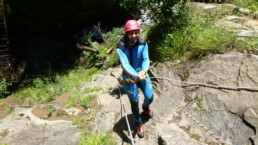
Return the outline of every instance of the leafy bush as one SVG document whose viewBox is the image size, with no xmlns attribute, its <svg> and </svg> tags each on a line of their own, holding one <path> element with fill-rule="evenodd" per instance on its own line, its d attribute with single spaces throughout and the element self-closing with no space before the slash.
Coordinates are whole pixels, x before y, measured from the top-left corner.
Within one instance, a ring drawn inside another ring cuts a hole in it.
<svg viewBox="0 0 258 145">
<path fill-rule="evenodd" d="M 214 53 L 222 53 L 232 49 L 235 45 L 236 41 L 236 35 L 233 33 L 227 32 L 224 27 L 223 27 L 218 23 L 219 19 L 216 15 L 206 13 L 189 8 L 187 8 L 187 13 L 185 18 L 187 23 L 183 22 L 183 26 L 178 29 L 172 25 L 171 32 L 162 34 L 165 36 L 159 38 L 155 38 L 155 34 L 159 33 L 160 25 L 155 25 L 150 31 L 149 37 L 150 42 L 156 39 L 155 44 L 157 41 L 156 47 L 152 48 L 152 54 L 155 54 L 153 60 L 157 61 L 161 61 L 177 59 L 185 60 L 193 58 L 198 58 Z M 177 24 L 180 24 L 181 19 Z"/>
<path fill-rule="evenodd" d="M 81 37 L 81 42 L 82 44 L 87 46 L 91 46 L 93 42 L 92 41 L 92 32 L 87 33 L 89 34 L 84 34 L 82 38 Z"/>
<path fill-rule="evenodd" d="M 7 89 L 10 84 L 11 83 L 6 82 L 6 81 L 4 78 L 1 82 L 0 80 L 0 99 L 6 95 L 10 94 L 9 93 Z"/>
<path fill-rule="evenodd" d="M 120 61 L 119 62 L 118 56 L 116 52 L 117 51 L 113 51 L 113 53 L 109 56 L 105 62 L 104 66 L 110 67 L 111 66 L 115 66 L 119 65 Z"/>
<path fill-rule="evenodd" d="M 32 82 L 33 86 L 38 87 L 43 87 L 44 83 L 43 79 L 42 81 L 41 78 L 38 77 L 38 78 L 33 79 Z"/>
<path fill-rule="evenodd" d="M 107 53 L 109 51 L 114 52 L 116 52 L 111 50 L 115 50 L 117 43 L 123 35 L 120 34 L 123 34 L 123 28 L 113 28 L 113 29 L 105 34 L 102 35 L 103 39 L 104 39 L 104 43 L 100 44 L 95 42 L 92 42 L 91 35 L 85 36 L 80 40 L 82 40 L 81 43 L 85 45 L 89 45 L 89 47 L 90 47 L 98 51 L 98 52 L 83 51 L 84 59 L 88 60 L 86 66 L 89 67 L 94 66 L 98 67 L 101 64 L 103 64 L 103 61 L 107 60 L 108 61 L 114 59 L 118 58 L 117 57 L 116 53 L 111 53 L 113 54 L 109 56 Z M 107 66 L 113 66 L 118 64 L 118 60 L 117 60 L 106 65 Z"/>
<path fill-rule="evenodd" d="M 238 7 L 248 8 L 249 9 L 254 12 L 254 11 L 258 11 L 258 1 L 256 0 L 234 0 L 234 2 L 233 3 Z"/>
<path fill-rule="evenodd" d="M 150 54 L 156 54 L 154 55 L 150 55 L 150 57 L 153 61 L 158 60 L 163 57 L 163 53 L 161 53 L 159 49 L 157 49 L 163 42 L 166 38 L 168 33 L 172 33 L 172 32 L 177 30 L 179 31 L 183 29 L 187 23 L 188 19 L 187 7 L 185 7 L 185 4 L 177 0 L 160 0 L 158 1 L 148 0 L 143 1 L 145 2 L 146 8 L 150 10 L 150 15 L 149 15 L 151 19 L 155 20 L 155 22 L 154 26 L 150 28 L 147 34 L 146 38 L 149 44 L 150 50 L 149 48 Z"/>
<path fill-rule="evenodd" d="M 124 8 L 129 14 L 135 16 L 136 19 L 138 16 L 139 16 L 142 5 L 141 6 L 141 1 L 139 0 L 117 0 L 119 3 L 120 7 Z"/>
</svg>

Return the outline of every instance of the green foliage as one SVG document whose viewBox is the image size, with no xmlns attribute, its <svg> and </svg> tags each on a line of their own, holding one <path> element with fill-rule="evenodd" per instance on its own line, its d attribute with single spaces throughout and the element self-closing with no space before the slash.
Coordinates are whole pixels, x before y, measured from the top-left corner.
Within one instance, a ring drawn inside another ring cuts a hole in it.
<svg viewBox="0 0 258 145">
<path fill-rule="evenodd" d="M 48 105 L 50 106 L 46 106 L 45 108 L 47 111 L 48 112 L 52 112 L 56 111 L 56 108 L 52 105 Z"/>
<path fill-rule="evenodd" d="M 103 65 L 108 67 L 112 66 L 116 66 L 119 65 L 120 62 L 119 61 L 118 55 L 117 55 L 116 51 L 112 51 L 114 52 L 109 56 L 105 62 L 107 62 Z"/>
<path fill-rule="evenodd" d="M 84 57 L 84 59 L 86 59 L 88 64 L 85 66 L 94 66 L 98 67 L 101 63 L 102 65 L 104 60 L 108 61 L 117 58 L 117 53 L 116 55 L 115 51 L 111 51 L 114 52 L 109 56 L 106 52 L 112 49 L 113 50 L 115 49 L 118 42 L 122 36 L 121 34 L 123 34 L 123 29 L 121 28 L 113 28 L 113 29 L 105 34 L 102 35 L 102 36 L 105 41 L 104 43 L 100 44 L 96 42 L 92 42 L 92 40 L 88 43 L 88 41 L 84 41 L 81 42 L 86 44 L 86 42 L 89 44 L 91 44 L 88 46 L 98 51 L 97 53 L 87 51 L 83 51 Z M 120 62 L 116 61 L 115 62 L 111 62 L 105 66 L 113 66 L 118 64 Z M 87 38 L 83 38 L 85 39 Z M 88 37 L 87 39 L 88 40 Z"/>
<path fill-rule="evenodd" d="M 198 95 L 195 99 L 196 104 L 197 104 L 202 111 L 204 111 L 205 110 L 203 106 L 201 97 L 199 96 Z"/>
<path fill-rule="evenodd" d="M 234 2 L 233 2 L 237 7 L 241 7 L 249 9 L 253 12 L 256 11 L 258 11 L 258 1 L 256 0 L 234 0 Z"/>
<path fill-rule="evenodd" d="M 32 81 L 32 85 L 38 88 L 39 87 L 43 87 L 44 83 L 43 79 L 42 81 L 41 78 L 38 77 L 38 78 L 33 79 Z"/>
<path fill-rule="evenodd" d="M 13 112 L 13 108 L 8 108 L 7 112 L 9 113 Z"/>
<path fill-rule="evenodd" d="M 108 133 L 100 133 L 97 131 L 96 131 L 92 133 L 91 133 L 87 131 L 86 131 L 81 135 L 79 145 L 115 145 L 115 142 L 114 141 Z"/>
<path fill-rule="evenodd" d="M 150 15 L 149 15 L 156 23 L 163 24 L 163 26 L 172 25 L 179 19 L 182 18 L 184 11 L 184 4 L 177 0 L 143 0 L 142 6 L 147 10 L 150 10 Z"/>
<path fill-rule="evenodd" d="M 96 113 L 96 112 L 94 109 L 92 113 L 89 117 L 84 118 L 86 117 L 81 118 L 77 117 L 73 118 L 73 125 L 75 125 L 79 128 L 82 128 L 86 126 L 87 125 L 89 125 L 92 120 L 95 119 Z"/>
<path fill-rule="evenodd" d="M 135 16 L 136 19 L 137 17 L 140 13 L 141 7 L 142 7 L 141 2 L 140 0 L 117 0 L 119 3 L 120 7 L 124 8 L 129 14 Z"/>
<path fill-rule="evenodd" d="M 97 96 L 95 95 L 87 95 L 85 96 L 84 96 L 80 98 L 80 102 L 81 106 L 85 107 L 86 108 L 90 107 L 89 106 L 89 101 L 93 98 Z"/>
<path fill-rule="evenodd" d="M 150 31 L 149 37 L 150 42 L 154 40 L 154 47 L 150 53 L 155 54 L 153 58 L 155 62 L 156 61 L 163 61 L 167 60 L 180 59 L 184 61 L 189 59 L 196 58 L 200 58 L 209 54 L 219 53 L 223 53 L 233 49 L 235 45 L 236 41 L 236 35 L 233 33 L 227 32 L 225 27 L 223 27 L 218 23 L 219 19 L 215 14 L 211 14 L 205 13 L 201 11 L 197 11 L 187 7 L 187 13 L 189 14 L 187 18 L 186 23 L 181 28 L 177 29 L 171 26 L 173 31 L 167 33 L 163 33 L 163 39 L 154 37 L 159 35 L 160 25 L 155 25 Z"/>
<path fill-rule="evenodd" d="M 148 4 L 146 0 L 147 9 L 151 9 L 150 18 L 154 20 L 155 20 L 155 22 L 154 26 L 150 28 L 147 34 L 146 38 L 149 44 L 150 49 L 149 50 L 150 54 L 156 54 L 154 55 L 150 55 L 151 59 L 155 61 L 158 60 L 167 58 L 167 54 L 166 56 L 163 55 L 168 48 L 168 47 L 163 50 L 162 54 L 158 47 L 163 43 L 167 36 L 167 34 L 169 34 L 175 31 L 179 31 L 176 33 L 180 33 L 180 32 L 185 26 L 186 25 L 189 18 L 187 11 L 188 7 L 185 6 L 185 4 L 180 2 L 180 1 L 175 0 L 169 1 L 171 0 L 160 0 L 158 1 L 152 1 Z M 159 3 L 164 3 L 162 4 Z M 161 4 L 159 5 L 156 4 Z"/>
<path fill-rule="evenodd" d="M 67 93 L 68 97 L 68 102 L 67 107 L 70 107 L 75 105 L 77 100 L 81 100 L 80 99 L 83 95 L 78 91 L 79 83 L 83 81 L 89 81 L 92 75 L 100 73 L 100 71 L 95 68 L 87 69 L 81 68 L 83 67 L 79 67 L 72 70 L 70 71 L 66 74 L 61 75 L 57 74 L 53 80 L 55 81 L 51 81 L 47 79 L 36 78 L 30 81 L 32 82 L 28 84 L 24 87 L 22 87 L 17 91 L 13 93 L 14 98 L 18 100 L 23 101 L 26 97 L 31 103 L 35 101 L 46 102 L 53 100 L 55 96 L 55 95 L 59 95 L 65 93 Z"/>
<path fill-rule="evenodd" d="M 237 41 L 236 46 L 238 51 L 239 50 L 241 52 L 246 51 L 247 53 L 251 53 L 255 50 L 254 49 L 258 47 L 258 43 L 257 38 L 258 35 L 257 34 L 253 36 L 256 36 L 252 38 L 251 37 L 249 38 L 244 39 L 246 40 L 241 40 Z"/>
<path fill-rule="evenodd" d="M 213 54 L 226 52 L 228 50 L 232 50 L 233 47 L 236 39 L 236 35 L 230 33 L 225 30 L 218 27 L 219 26 L 211 25 L 210 28 L 208 28 L 204 30 L 206 32 L 196 33 L 200 35 L 197 36 L 196 34 L 196 39 L 192 39 L 195 41 L 191 44 L 191 52 L 192 58 L 199 58 L 205 56 L 209 54 Z"/>
<path fill-rule="evenodd" d="M 182 78 L 183 76 L 182 81 L 185 81 L 189 76 L 189 72 L 186 72 L 182 74 Z"/>
<path fill-rule="evenodd" d="M 8 83 L 4 78 L 1 82 L 0 80 L 0 99 L 6 95 L 7 95 L 11 92 L 8 92 L 7 87 L 8 89 L 8 86 L 12 84 Z"/>
<path fill-rule="evenodd" d="M 110 47 L 112 47 L 116 46 L 117 42 L 120 40 L 123 35 L 122 34 L 124 33 L 124 29 L 122 28 L 113 28 L 113 29 L 105 34 L 103 34 L 103 38 L 104 36 L 107 40 L 108 44 L 106 44 Z"/>
<path fill-rule="evenodd" d="M 94 86 L 96 87 L 90 88 L 92 87 L 84 89 L 83 94 L 85 94 L 95 92 L 101 90 L 103 88 L 98 87 Z"/>
<path fill-rule="evenodd" d="M 87 33 L 89 34 L 84 34 L 82 38 L 81 39 L 81 44 L 88 46 L 91 46 L 93 42 L 92 41 L 92 32 Z"/>
<path fill-rule="evenodd" d="M 192 137 L 196 136 L 196 133 L 192 132 L 190 135 L 190 138 L 194 138 Z"/>
<path fill-rule="evenodd" d="M 3 110 L 4 106 L 4 102 L 0 102 L 0 110 Z"/>
<path fill-rule="evenodd" d="M 234 14 L 240 14 L 241 12 L 240 13 L 240 8 L 239 7 L 235 7 L 233 11 Z"/>
</svg>

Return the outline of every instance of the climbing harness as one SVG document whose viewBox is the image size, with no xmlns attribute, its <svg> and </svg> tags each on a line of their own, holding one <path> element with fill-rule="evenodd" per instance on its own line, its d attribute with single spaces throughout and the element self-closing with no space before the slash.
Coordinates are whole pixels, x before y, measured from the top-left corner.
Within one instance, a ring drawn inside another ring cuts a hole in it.
<svg viewBox="0 0 258 145">
<path fill-rule="evenodd" d="M 223 145 L 226 145 L 226 142 L 220 137 L 214 134 L 214 132 L 210 130 L 204 125 L 197 120 L 197 119 L 187 112 L 183 110 L 185 109 L 183 108 L 176 103 L 162 91 L 150 82 L 151 81 L 145 80 L 156 89 L 163 95 L 168 98 L 169 101 L 173 104 L 180 110 L 184 111 L 185 114 L 187 116 L 192 120 L 203 129 L 211 136 L 213 137 L 219 142 Z"/>
<path fill-rule="evenodd" d="M 125 78 L 126 79 L 121 82 L 124 83 L 131 83 L 135 84 L 135 83 L 140 81 L 140 80 L 134 77 L 130 76 L 127 72 L 123 70 L 123 71 L 126 75 Z M 150 75 L 147 73 L 146 73 L 145 77 L 146 75 L 146 77 Z"/>
<path fill-rule="evenodd" d="M 134 145 L 134 142 L 133 137 L 131 131 L 130 125 L 128 120 L 127 115 L 124 104 L 123 103 L 121 96 L 121 91 L 119 86 L 119 95 L 121 106 L 121 117 L 123 117 L 123 112 L 124 110 L 124 114 L 126 121 L 127 125 L 129 134 L 130 136 L 132 145 Z"/>
<path fill-rule="evenodd" d="M 128 74 L 125 78 L 125 80 L 123 80 L 123 83 L 133 83 L 134 84 L 139 81 L 139 80 L 129 75 Z"/>
</svg>

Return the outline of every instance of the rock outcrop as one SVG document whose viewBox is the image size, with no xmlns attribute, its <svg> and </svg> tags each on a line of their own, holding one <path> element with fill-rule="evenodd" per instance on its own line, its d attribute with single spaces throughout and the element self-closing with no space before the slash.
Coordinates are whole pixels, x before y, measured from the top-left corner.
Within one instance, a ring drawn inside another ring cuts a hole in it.
<svg viewBox="0 0 258 145">
<path fill-rule="evenodd" d="M 38 118 L 31 113 L 32 108 L 16 108 L 12 113 L 3 119 L 0 123 L 0 144 L 4 143 L 12 145 L 33 145 L 37 144 L 58 145 L 62 145 L 66 144 L 73 145 L 77 145 L 79 141 L 81 133 L 80 129 L 79 129 L 69 121 L 58 120 L 56 121 L 48 121 Z"/>
<path fill-rule="evenodd" d="M 162 84 L 165 91 L 171 90 L 171 97 L 176 103 L 179 97 L 183 98 L 188 105 L 181 104 L 185 109 L 181 116 L 182 118 L 178 125 L 187 128 L 192 132 L 199 134 L 201 140 L 207 142 L 213 141 L 207 136 L 207 132 L 200 130 L 200 126 L 193 124 L 193 120 L 187 116 L 185 112 L 189 113 L 196 118 L 199 122 L 203 124 L 217 136 L 218 136 L 228 144 L 240 145 L 243 144 L 250 144 L 256 140 L 257 140 L 257 136 L 255 136 L 257 128 L 257 116 L 258 92 L 256 91 L 219 89 L 197 86 L 188 86 L 183 90 L 184 94 L 179 96 L 176 90 L 180 90 L 182 88 L 175 87 L 183 85 L 177 82 L 181 77 L 175 77 L 175 73 L 178 74 L 188 74 L 188 78 L 184 78 L 186 82 L 190 82 L 221 86 L 240 87 L 247 87 L 258 88 L 257 77 L 258 79 L 258 57 L 254 55 L 249 56 L 239 53 L 231 53 L 211 56 L 204 59 L 199 62 L 183 65 L 168 63 L 162 64 L 156 68 L 156 74 L 159 76 L 170 78 L 175 86 L 169 86 L 167 82 Z M 182 126 L 180 122 L 184 121 L 184 118 L 188 123 Z M 176 75 L 181 76 L 183 75 Z"/>
</svg>

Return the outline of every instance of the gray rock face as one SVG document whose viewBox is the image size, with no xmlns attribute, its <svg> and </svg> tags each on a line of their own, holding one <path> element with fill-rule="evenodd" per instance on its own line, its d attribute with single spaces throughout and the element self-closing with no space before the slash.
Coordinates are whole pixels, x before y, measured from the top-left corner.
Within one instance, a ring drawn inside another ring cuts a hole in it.
<svg viewBox="0 0 258 145">
<path fill-rule="evenodd" d="M 93 75 L 91 82 L 81 82 L 80 84 L 81 88 L 80 90 L 82 93 L 85 89 L 92 88 L 96 87 L 101 88 L 102 91 L 98 93 L 102 94 L 101 93 L 110 91 L 116 88 L 116 86 L 117 88 L 119 83 L 118 81 L 115 77 L 108 75 Z"/>
<path fill-rule="evenodd" d="M 245 112 L 247 117 L 246 121 L 254 126 L 257 125 L 253 122 L 258 122 L 256 115 L 258 111 L 258 97 L 258 92 L 254 92 L 242 90 L 238 91 L 226 90 L 215 89 L 204 87 L 196 88 L 195 95 L 201 97 L 203 106 L 205 110 L 202 116 L 202 121 L 217 135 L 222 137 L 230 142 L 235 145 L 248 144 L 250 136 L 254 135 L 254 130 L 245 125 L 243 121 L 243 117 Z M 191 69 L 189 72 L 189 78 L 186 80 L 189 82 L 199 82 L 205 84 L 209 84 L 225 86 L 240 87 L 249 87 L 258 88 L 258 82 L 257 84 L 258 74 L 258 58 L 255 56 L 246 57 L 248 56 L 238 53 L 230 53 L 223 55 L 216 55 L 203 60 L 197 64 L 195 68 Z M 248 111 L 246 113 L 247 108 L 252 108 L 252 112 Z"/>
<path fill-rule="evenodd" d="M 163 101 L 162 106 L 159 106 L 160 111 L 163 106 L 170 112 L 181 111 L 182 113 L 178 126 L 182 128 L 188 128 L 188 133 L 194 132 L 200 136 L 199 141 L 206 142 L 217 142 L 214 136 L 217 136 L 227 144 L 241 145 L 244 144 L 251 144 L 250 139 L 254 142 L 258 139 L 257 138 L 254 133 L 257 128 L 256 126 L 258 121 L 257 118 L 258 91 L 253 92 L 244 90 L 236 91 L 238 90 L 219 89 L 197 86 L 190 86 L 183 88 L 179 87 L 181 86 L 180 79 L 184 79 L 181 74 L 188 73 L 188 78 L 184 81 L 212 85 L 239 87 L 245 87 L 258 88 L 258 57 L 254 55 L 249 56 L 239 53 L 232 52 L 224 55 L 215 55 L 204 59 L 199 62 L 193 62 L 183 65 L 176 63 L 169 63 L 159 64 L 153 71 L 157 76 L 162 77 L 169 78 L 171 82 L 165 80 L 161 82 L 161 87 L 163 91 L 170 95 L 172 101 L 174 101 L 174 104 L 169 101 Z M 188 114 L 209 129 L 207 130 L 202 129 Z M 181 123 L 188 119 L 187 123 Z M 177 116 L 172 115 L 172 119 Z M 170 106 L 165 105 L 170 104 Z"/>
<path fill-rule="evenodd" d="M 258 116 L 256 112 L 251 108 L 248 108 L 246 112 L 244 114 L 244 119 L 252 125 L 257 129 L 258 127 Z"/>
<path fill-rule="evenodd" d="M 211 84 L 223 86 L 242 87 L 250 87 L 257 88 L 258 86 L 258 57 L 254 56 L 246 57 L 248 56 L 238 53 L 230 53 L 223 55 L 216 55 L 208 60 L 204 60 L 197 64 L 195 69 L 190 70 L 189 77 L 186 81 L 193 82 L 198 82 L 206 84 Z M 243 117 L 243 114 L 247 108 L 252 108 L 258 112 L 258 108 L 257 104 L 258 98 L 256 97 L 258 94 L 257 92 L 244 91 L 244 90 L 239 91 L 221 90 L 206 88 L 201 88 L 196 92 L 202 96 L 205 96 L 201 94 L 204 92 L 210 92 L 210 94 L 216 95 L 218 100 L 223 102 L 229 110 Z"/>
<path fill-rule="evenodd" d="M 77 145 L 79 141 L 81 133 L 79 129 L 70 122 L 66 121 L 48 121 L 40 119 L 35 116 L 31 113 L 32 108 L 16 108 L 13 113 L 2 120 L 3 121 L 0 125 L 0 134 L 3 136 L 0 136 L 0 143 L 6 143 L 12 145 L 33 145 L 37 144 L 58 145 L 62 145 L 66 144 L 71 145 Z"/>
</svg>

